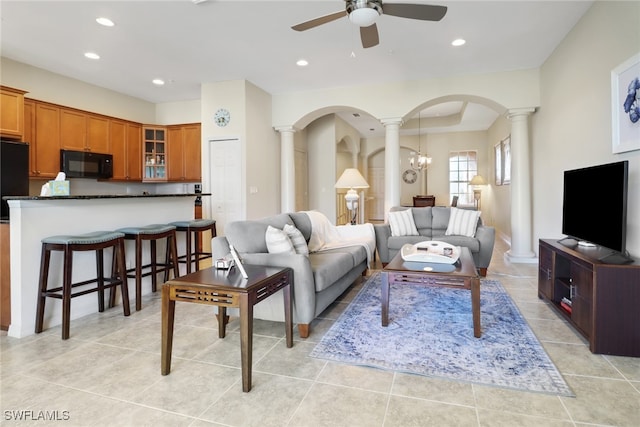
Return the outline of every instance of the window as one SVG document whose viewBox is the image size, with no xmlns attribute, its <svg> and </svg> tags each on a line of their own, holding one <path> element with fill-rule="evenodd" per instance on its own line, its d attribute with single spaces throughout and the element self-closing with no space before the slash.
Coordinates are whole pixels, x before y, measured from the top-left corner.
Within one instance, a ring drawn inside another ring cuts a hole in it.
<svg viewBox="0 0 640 427">
<path fill-rule="evenodd" d="M 458 151 L 456 152 L 450 152 L 449 159 L 449 189 L 450 197 L 458 196 L 458 205 L 474 205 L 473 191 L 468 182 L 478 173 L 477 160 L 477 151 Z"/>
</svg>

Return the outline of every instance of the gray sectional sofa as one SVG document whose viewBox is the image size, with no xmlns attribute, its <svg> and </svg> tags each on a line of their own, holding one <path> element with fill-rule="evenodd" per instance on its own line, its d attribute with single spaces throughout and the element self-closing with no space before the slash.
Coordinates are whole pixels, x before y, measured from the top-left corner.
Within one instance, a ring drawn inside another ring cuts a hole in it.
<svg viewBox="0 0 640 427">
<path fill-rule="evenodd" d="M 495 228 L 483 225 L 480 217 L 478 223 L 474 237 L 458 235 L 445 235 L 449 222 L 451 207 L 392 207 L 391 212 L 408 209 L 412 212 L 415 225 L 419 235 L 392 236 L 391 229 L 389 223 L 374 225 L 378 253 L 383 266 L 390 262 L 404 244 L 412 244 L 427 240 L 436 240 L 459 246 L 468 247 L 471 251 L 476 267 L 479 271 L 480 275 L 485 276 L 491 259 L 495 241 Z"/>
<path fill-rule="evenodd" d="M 310 323 L 365 272 L 368 267 L 369 257 L 375 252 L 375 233 L 371 224 L 332 226 L 332 230 L 345 239 L 345 244 L 341 247 L 333 247 L 308 254 L 299 254 L 269 253 L 265 236 L 268 226 L 282 229 L 287 224 L 295 226 L 309 243 L 312 231 L 312 223 L 308 215 L 303 212 L 280 214 L 258 220 L 248 220 L 231 222 L 225 227 L 224 236 L 215 237 L 212 241 L 212 250 L 214 259 L 222 258 L 229 253 L 229 244 L 233 245 L 240 255 L 244 264 L 290 267 L 294 270 L 294 288 L 293 293 L 294 321 L 297 325 L 301 337 L 306 338 L 310 332 Z M 283 298 L 281 292 L 257 304 L 254 309 L 254 317 L 265 320 L 284 321 Z"/>
</svg>

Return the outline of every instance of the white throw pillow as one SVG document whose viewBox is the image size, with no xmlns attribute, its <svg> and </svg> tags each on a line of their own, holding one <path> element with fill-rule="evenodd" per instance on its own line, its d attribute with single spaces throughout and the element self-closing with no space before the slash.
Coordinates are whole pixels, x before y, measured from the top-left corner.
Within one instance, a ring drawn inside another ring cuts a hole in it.
<svg viewBox="0 0 640 427">
<path fill-rule="evenodd" d="M 471 237 L 475 236 L 477 225 L 481 212 L 479 211 L 460 209 L 451 206 L 451 213 L 447 229 L 444 235 L 459 235 Z"/>
<path fill-rule="evenodd" d="M 419 235 L 416 227 L 411 209 L 405 209 L 407 210 L 389 212 L 388 217 L 388 221 L 391 228 L 391 235 L 396 236 Z"/>
<path fill-rule="evenodd" d="M 294 249 L 297 254 L 309 255 L 309 251 L 307 243 L 301 231 L 294 226 L 289 224 L 286 224 L 283 229 L 283 230 L 287 235 L 290 239 L 293 245 Z"/>
<path fill-rule="evenodd" d="M 269 253 L 285 253 L 296 254 L 295 250 L 290 238 L 288 236 L 284 231 L 268 225 L 265 236 L 267 247 Z"/>
</svg>

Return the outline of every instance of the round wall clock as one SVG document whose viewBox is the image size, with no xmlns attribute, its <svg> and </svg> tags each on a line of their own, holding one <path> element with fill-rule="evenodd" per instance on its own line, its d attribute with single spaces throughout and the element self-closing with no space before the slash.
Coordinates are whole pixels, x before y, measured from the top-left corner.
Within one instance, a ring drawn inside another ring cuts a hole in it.
<svg viewBox="0 0 640 427">
<path fill-rule="evenodd" d="M 215 122 L 217 126 L 222 127 L 226 126 L 229 123 L 230 119 L 230 115 L 229 111 L 223 108 L 219 108 L 216 112 L 214 116 L 214 122 Z"/>
<path fill-rule="evenodd" d="M 417 178 L 417 174 L 416 171 L 409 169 L 404 172 L 402 176 L 403 181 L 408 184 L 412 184 L 416 182 Z"/>
</svg>

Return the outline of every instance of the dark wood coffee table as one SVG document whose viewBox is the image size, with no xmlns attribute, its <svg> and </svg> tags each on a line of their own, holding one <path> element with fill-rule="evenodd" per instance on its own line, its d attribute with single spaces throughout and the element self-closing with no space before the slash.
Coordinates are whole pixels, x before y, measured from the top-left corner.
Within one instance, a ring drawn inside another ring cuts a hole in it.
<svg viewBox="0 0 640 427">
<path fill-rule="evenodd" d="M 417 262 L 405 262 L 402 258 L 400 251 L 383 269 L 382 274 L 381 300 L 382 304 L 382 326 L 388 326 L 390 288 L 390 284 L 411 285 L 433 285 L 469 289 L 471 293 L 471 305 L 473 321 L 474 337 L 481 338 L 480 309 L 480 280 L 470 250 L 465 247 L 461 247 L 461 253 L 458 261 L 454 264 L 425 263 Z"/>
<path fill-rule="evenodd" d="M 161 371 L 162 375 L 170 374 L 175 307 L 177 301 L 218 306 L 219 337 L 224 338 L 228 318 L 226 314 L 227 307 L 239 308 L 242 376 L 243 391 L 247 392 L 251 390 L 253 321 L 253 306 L 282 289 L 284 290 L 284 306 L 286 337 L 286 344 L 289 349 L 293 346 L 292 299 L 293 270 L 289 268 L 244 265 L 249 278 L 245 280 L 235 267 L 228 276 L 225 270 L 208 268 L 176 278 L 165 283 L 162 289 L 162 326 Z"/>
</svg>

